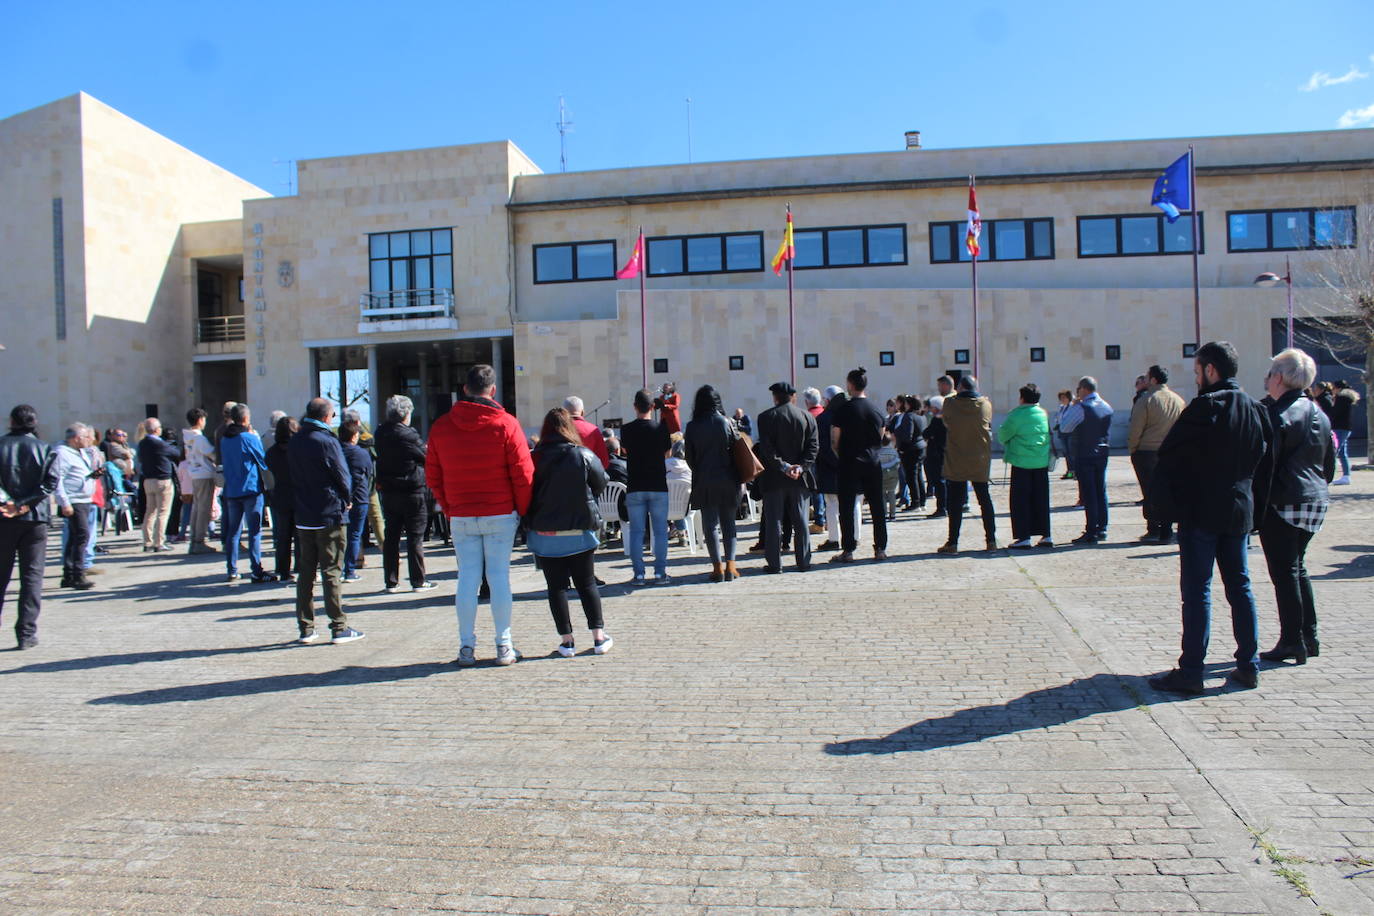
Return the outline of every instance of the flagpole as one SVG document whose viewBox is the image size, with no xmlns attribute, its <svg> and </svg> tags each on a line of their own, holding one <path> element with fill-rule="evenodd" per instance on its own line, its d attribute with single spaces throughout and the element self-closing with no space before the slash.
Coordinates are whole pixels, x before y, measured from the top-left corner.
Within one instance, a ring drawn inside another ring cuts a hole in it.
<svg viewBox="0 0 1374 916">
<path fill-rule="evenodd" d="M 787 258 L 787 279 L 789 330 L 789 351 L 790 383 L 795 389 L 796 381 L 795 336 L 793 263 L 795 258 Z M 790 203 L 787 204 L 788 225 L 791 223 L 791 214 Z"/>
<path fill-rule="evenodd" d="M 1200 311 L 1199 248 L 1200 248 L 1201 226 L 1198 217 L 1198 192 L 1195 175 L 1194 148 L 1189 144 L 1189 187 L 1193 242 L 1192 265 L 1194 300 L 1194 326 L 1195 330 L 1194 341 L 1195 346 L 1201 346 Z"/>
<path fill-rule="evenodd" d="M 977 268 L 978 256 L 971 253 L 972 293 L 972 374 L 976 379 L 979 374 L 978 290 L 978 279 Z M 970 189 L 975 187 L 974 176 L 970 175 L 969 183 Z"/>
<path fill-rule="evenodd" d="M 643 229 L 641 224 L 636 244 L 640 247 L 639 281 L 641 314 L 642 388 L 648 388 L 647 324 L 646 299 L 646 253 L 643 248 Z"/>
</svg>

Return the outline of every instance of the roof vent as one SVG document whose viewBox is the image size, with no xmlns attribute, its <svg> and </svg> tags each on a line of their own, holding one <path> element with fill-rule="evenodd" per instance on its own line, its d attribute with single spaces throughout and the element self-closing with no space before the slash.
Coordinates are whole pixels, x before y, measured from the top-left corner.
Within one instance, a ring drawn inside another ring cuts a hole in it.
<svg viewBox="0 0 1374 916">
<path fill-rule="evenodd" d="M 905 136 L 906 150 L 917 150 L 921 149 L 921 131 L 906 131 Z"/>
</svg>

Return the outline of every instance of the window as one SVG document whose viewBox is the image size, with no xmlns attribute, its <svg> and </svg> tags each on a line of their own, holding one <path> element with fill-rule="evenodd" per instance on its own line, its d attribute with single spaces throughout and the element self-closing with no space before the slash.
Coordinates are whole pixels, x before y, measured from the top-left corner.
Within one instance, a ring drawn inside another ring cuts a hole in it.
<svg viewBox="0 0 1374 916">
<path fill-rule="evenodd" d="M 648 276 L 660 276 L 757 271 L 763 270 L 763 236 L 761 232 L 710 235 L 659 237 L 647 239 L 648 263 Z"/>
<path fill-rule="evenodd" d="M 616 268 L 616 243 L 611 240 L 533 246 L 535 283 L 550 283 L 613 279 Z"/>
<path fill-rule="evenodd" d="M 453 286 L 452 263 L 452 229 L 433 229 L 373 234 L 369 236 L 370 291 L 374 294 L 374 302 L 378 307 L 433 306 L 441 297 L 435 295 L 437 290 L 450 291 Z M 389 296 L 376 296 L 380 293 L 389 293 Z"/>
<path fill-rule="evenodd" d="M 1120 345 L 1106 345 L 1105 350 L 1105 360 L 1121 360 L 1121 349 Z"/>
<path fill-rule="evenodd" d="M 1184 343 L 1182 346 L 1182 356 L 1185 358 L 1195 358 L 1197 347 L 1197 343 Z"/>
<path fill-rule="evenodd" d="M 984 220 L 979 261 L 1050 259 L 1054 258 L 1053 221 L 1050 217 L 1031 219 Z M 967 226 L 966 221 L 930 223 L 930 263 L 968 262 L 970 258 L 965 242 Z"/>
<path fill-rule="evenodd" d="M 903 223 L 894 225 L 846 227 L 800 230 L 794 231 L 794 243 L 796 254 L 794 265 L 795 269 L 807 269 L 866 266 L 900 265 L 907 264 L 906 227 Z"/>
<path fill-rule="evenodd" d="M 1354 206 L 1323 209 L 1307 208 L 1277 210 L 1229 211 L 1227 215 L 1228 252 L 1244 251 L 1293 250 L 1334 247 L 1353 247 L 1356 242 Z"/>
<path fill-rule="evenodd" d="M 1077 221 L 1079 258 L 1182 254 L 1189 254 L 1193 251 L 1192 214 L 1184 214 L 1171 225 L 1162 214 L 1136 214 L 1115 216 L 1080 216 Z M 1198 218 L 1204 232 L 1200 253 L 1205 251 L 1205 216 L 1200 213 Z"/>
<path fill-rule="evenodd" d="M 956 365 L 967 365 L 970 361 L 970 351 L 966 349 L 955 349 L 955 361 Z"/>
<path fill-rule="evenodd" d="M 1032 347 L 1030 350 L 1030 362 L 1035 363 L 1039 362 L 1041 363 L 1045 362 L 1045 354 L 1046 352 L 1044 347 Z"/>
<path fill-rule="evenodd" d="M 669 360 L 665 358 L 655 358 L 653 361 L 653 372 L 657 374 L 666 374 L 669 370 Z"/>
<path fill-rule="evenodd" d="M 744 359 L 743 355 L 733 355 L 729 357 L 729 371 L 741 371 L 744 367 Z"/>
<path fill-rule="evenodd" d="M 806 353 L 803 357 L 804 368 L 811 369 L 819 368 L 819 357 L 817 353 Z"/>
<path fill-rule="evenodd" d="M 894 351 L 880 351 L 879 356 L 879 366 L 891 366 L 895 365 L 895 356 Z"/>
</svg>

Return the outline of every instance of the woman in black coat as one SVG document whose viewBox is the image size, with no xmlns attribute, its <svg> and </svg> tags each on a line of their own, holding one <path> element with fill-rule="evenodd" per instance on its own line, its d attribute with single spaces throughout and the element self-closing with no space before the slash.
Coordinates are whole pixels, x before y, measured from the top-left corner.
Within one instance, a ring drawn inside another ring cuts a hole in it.
<svg viewBox="0 0 1374 916">
<path fill-rule="evenodd" d="M 547 413 L 537 446 L 532 454 L 535 467 L 532 497 L 524 522 L 529 549 L 538 557 L 547 583 L 549 604 L 561 642 L 556 651 L 561 657 L 572 657 L 576 650 L 566 593 L 570 584 L 577 589 L 594 643 L 594 654 L 605 654 L 614 643 L 604 629 L 602 607 L 594 570 L 594 557 L 601 522 L 597 501 L 608 480 L 599 459 L 585 447 L 568 411 L 560 407 Z"/>
<path fill-rule="evenodd" d="M 265 458 L 268 472 L 272 475 L 272 508 L 273 538 L 276 572 L 279 581 L 286 584 L 294 582 L 293 569 L 293 552 L 296 537 L 294 493 L 287 452 L 288 441 L 300 428 L 296 418 L 288 416 L 280 419 L 274 430 L 274 444 L 266 453 Z"/>
<path fill-rule="evenodd" d="M 1264 506 L 1256 506 L 1260 537 L 1276 598 L 1280 620 L 1280 635 L 1276 647 L 1259 655 L 1266 661 L 1292 660 L 1299 665 L 1320 653 L 1313 591 L 1305 565 L 1305 552 L 1313 536 L 1321 527 L 1329 504 L 1328 485 L 1336 472 L 1330 420 L 1314 401 L 1302 396 L 1316 374 L 1313 358 L 1298 349 L 1286 349 L 1274 358 L 1264 383 L 1269 396 L 1266 400 L 1274 435 L 1270 469 L 1262 467 L 1256 477 L 1270 481 Z"/>
<path fill-rule="evenodd" d="M 686 461 L 692 472 L 691 508 L 700 510 L 707 549 L 712 565 L 711 582 L 732 581 L 740 576 L 735 561 L 737 539 L 736 526 L 736 511 L 739 501 L 739 481 L 733 461 L 732 448 L 740 434 L 734 424 L 725 417 L 720 396 L 712 385 L 703 385 L 696 393 L 692 417 L 684 432 Z M 720 540 L 724 542 L 723 556 Z"/>
</svg>

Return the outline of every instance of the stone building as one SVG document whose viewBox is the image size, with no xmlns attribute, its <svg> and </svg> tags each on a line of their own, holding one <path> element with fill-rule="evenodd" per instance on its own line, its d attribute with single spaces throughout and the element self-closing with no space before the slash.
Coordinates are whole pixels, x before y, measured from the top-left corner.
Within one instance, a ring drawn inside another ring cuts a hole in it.
<svg viewBox="0 0 1374 916">
<path fill-rule="evenodd" d="M 933 149 L 545 174 L 506 141 L 301 161 L 293 196 L 271 197 L 82 94 L 0 121 L 0 233 L 4 233 L 0 378 L 11 401 L 30 400 L 53 427 L 79 416 L 101 425 L 135 422 L 148 404 L 170 416 L 232 398 L 293 412 L 335 377 L 374 403 L 401 391 L 416 400 L 421 428 L 449 405 L 468 365 L 489 361 L 502 371 L 501 399 L 533 429 L 547 407 L 576 392 L 606 420 L 629 416 L 633 390 L 674 380 L 686 394 L 706 380 L 752 414 L 768 404 L 767 384 L 795 374 L 798 388 L 838 383 L 854 364 L 869 368 L 874 396 L 931 392 L 936 375 L 973 370 L 972 272 L 962 245 L 968 176 L 976 174 L 984 231 L 980 273 L 978 375 L 1001 414 L 1027 380 L 1052 393 L 1091 373 L 1114 404 L 1129 405 L 1132 380 L 1153 362 L 1169 367 L 1189 393 L 1194 326 L 1191 217 L 1170 224 L 1149 203 L 1153 179 L 1191 144 L 1197 149 L 1202 339 L 1230 338 L 1245 356 L 1243 384 L 1258 391 L 1265 357 L 1282 341 L 1285 292 L 1255 288 L 1254 278 L 1292 258 L 1299 299 L 1322 295 L 1304 282 L 1304 263 L 1356 243 L 1356 209 L 1374 204 L 1374 130 L 971 149 Z M 786 281 L 769 270 L 790 202 L 796 226 L 795 351 L 790 362 Z M 648 240 L 645 314 L 637 280 L 616 280 L 641 227 Z"/>
</svg>

